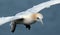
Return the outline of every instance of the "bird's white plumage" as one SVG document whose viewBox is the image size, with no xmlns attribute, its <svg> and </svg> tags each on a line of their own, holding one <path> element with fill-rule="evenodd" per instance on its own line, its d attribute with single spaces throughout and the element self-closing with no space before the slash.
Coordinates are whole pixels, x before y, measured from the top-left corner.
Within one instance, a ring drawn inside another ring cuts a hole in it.
<svg viewBox="0 0 60 35">
<path fill-rule="evenodd" d="M 7 22 L 12 21 L 10 20 L 14 17 L 12 16 L 8 16 L 10 17 L 1 17 L 0 20 L 0 25 L 1 25 Z"/>
<path fill-rule="evenodd" d="M 60 0 L 52 0 L 42 3 L 39 4 L 34 6 L 33 7 L 28 9 L 25 11 L 23 12 L 31 12 L 36 13 L 44 9 L 44 8 L 48 8 L 53 5 L 58 4 L 60 3 Z"/>
<path fill-rule="evenodd" d="M 36 13 L 44 9 L 44 8 L 48 8 L 53 5 L 58 4 L 60 4 L 60 0 L 49 0 L 51 1 L 44 2 L 34 6 L 33 7 L 21 12 L 16 14 L 15 16 L 11 16 L 10 18 L 10 16 L 6 17 L 0 17 L 0 25 L 5 24 L 5 23 L 10 21 L 13 20 L 18 19 L 23 17 L 21 16 L 26 17 L 24 16 L 29 15 L 35 13 Z"/>
</svg>

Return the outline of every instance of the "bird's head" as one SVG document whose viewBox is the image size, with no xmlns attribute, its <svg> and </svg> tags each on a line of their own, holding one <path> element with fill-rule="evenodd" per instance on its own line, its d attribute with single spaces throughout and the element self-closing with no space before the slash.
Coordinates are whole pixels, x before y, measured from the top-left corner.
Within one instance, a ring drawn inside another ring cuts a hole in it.
<svg viewBox="0 0 60 35">
<path fill-rule="evenodd" d="M 43 15 L 39 13 L 36 13 L 32 15 L 32 18 L 37 21 L 39 21 L 43 24 L 42 18 L 43 20 Z"/>
</svg>

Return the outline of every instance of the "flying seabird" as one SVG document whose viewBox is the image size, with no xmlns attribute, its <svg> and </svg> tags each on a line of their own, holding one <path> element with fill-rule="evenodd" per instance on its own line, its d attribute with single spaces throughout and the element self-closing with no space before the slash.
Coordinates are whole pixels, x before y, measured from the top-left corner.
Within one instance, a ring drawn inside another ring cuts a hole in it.
<svg viewBox="0 0 60 35">
<path fill-rule="evenodd" d="M 11 22 L 10 27 L 11 25 L 11 32 L 14 32 L 17 24 L 21 24 L 25 25 L 28 30 L 30 30 L 31 26 L 29 25 L 33 24 L 38 21 L 42 23 L 43 24 L 42 18 L 43 20 L 43 15 L 40 13 L 38 12 L 40 11 L 44 9 L 44 8 L 48 8 L 53 5 L 58 4 L 60 4 L 60 0 L 49 0 L 51 1 L 44 2 L 34 6 L 33 7 L 19 13 L 18 13 L 14 16 L 2 17 L 0 19 L 0 25 L 2 25 L 8 22 Z"/>
<path fill-rule="evenodd" d="M 30 25 L 38 21 L 40 22 L 40 20 L 43 25 L 43 23 L 42 18 L 43 20 L 43 15 L 39 13 L 35 13 L 31 14 L 33 13 L 28 14 L 28 13 L 24 15 L 19 16 L 21 17 L 21 18 L 14 20 L 11 21 L 11 31 L 14 32 L 16 27 L 16 24 L 24 24 L 26 27 L 26 29 L 27 27 L 29 31 L 31 27 Z M 26 15 L 26 16 L 25 17 L 25 15 Z M 17 17 L 16 16 L 16 18 L 17 18 Z"/>
</svg>

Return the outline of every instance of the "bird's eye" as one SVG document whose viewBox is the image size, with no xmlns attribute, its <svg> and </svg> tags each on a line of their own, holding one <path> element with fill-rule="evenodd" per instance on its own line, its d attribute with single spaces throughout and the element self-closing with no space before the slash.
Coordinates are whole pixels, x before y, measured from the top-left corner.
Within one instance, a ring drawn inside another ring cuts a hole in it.
<svg viewBox="0 0 60 35">
<path fill-rule="evenodd" d="M 36 18 L 39 19 L 39 17 Z"/>
</svg>

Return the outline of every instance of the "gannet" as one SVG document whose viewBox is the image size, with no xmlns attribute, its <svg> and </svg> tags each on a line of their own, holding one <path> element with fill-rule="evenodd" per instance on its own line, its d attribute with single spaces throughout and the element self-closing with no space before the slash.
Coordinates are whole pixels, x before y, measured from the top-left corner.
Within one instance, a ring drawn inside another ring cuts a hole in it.
<svg viewBox="0 0 60 35">
<path fill-rule="evenodd" d="M 40 20 L 43 25 L 43 20 L 42 22 L 43 17 L 42 14 L 38 13 L 35 13 L 31 14 L 33 13 L 27 14 L 29 13 L 25 14 L 24 16 L 24 14 L 19 17 L 21 18 L 17 19 L 16 18 L 18 17 L 14 18 L 15 19 L 17 20 L 13 20 L 11 22 L 11 30 L 13 33 L 16 27 L 16 24 L 23 24 L 27 27 L 25 28 L 28 28 L 29 31 L 31 27 L 30 25 L 36 22 L 37 21 L 39 21 L 40 23 Z"/>
<path fill-rule="evenodd" d="M 14 32 L 16 27 L 16 24 L 22 24 L 26 26 L 26 29 L 27 27 L 30 31 L 31 26 L 29 25 L 33 24 L 38 21 L 42 23 L 43 25 L 43 15 L 40 13 L 38 12 L 40 11 L 44 9 L 44 8 L 48 8 L 53 5 L 58 4 L 60 4 L 60 0 L 49 0 L 51 1 L 44 2 L 34 6 L 33 7 L 19 13 L 18 13 L 14 16 L 2 17 L 0 19 L 0 26 L 8 22 L 11 22 L 10 27 L 11 25 L 11 32 Z"/>
</svg>

